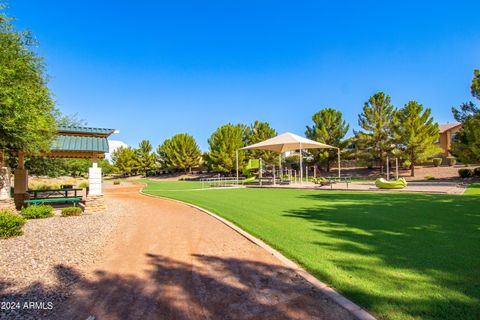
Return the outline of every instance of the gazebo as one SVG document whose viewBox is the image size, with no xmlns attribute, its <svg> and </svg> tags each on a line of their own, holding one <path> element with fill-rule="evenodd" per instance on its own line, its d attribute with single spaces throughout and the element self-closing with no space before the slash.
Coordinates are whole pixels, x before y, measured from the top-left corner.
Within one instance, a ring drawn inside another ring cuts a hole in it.
<svg viewBox="0 0 480 320">
<path fill-rule="evenodd" d="M 308 139 L 289 132 L 287 132 L 264 141 L 244 147 L 238 150 L 264 150 L 276 152 L 280 154 L 285 152 L 299 150 L 300 152 L 300 181 L 303 182 L 303 159 L 302 150 L 307 149 L 337 149 L 338 159 L 338 176 L 341 176 L 340 154 L 340 150 L 338 147 L 332 146 Z M 239 176 L 238 155 L 238 151 L 237 149 L 236 158 L 236 176 L 238 182 Z"/>
<path fill-rule="evenodd" d="M 89 193 L 87 198 L 86 207 L 90 211 L 97 211 L 104 209 L 102 187 L 102 175 L 101 168 L 98 167 L 97 160 L 105 158 L 105 153 L 109 153 L 108 137 L 116 131 L 114 129 L 72 126 L 62 126 L 58 128 L 56 137 L 52 144 L 50 151 L 41 154 L 41 156 L 55 158 L 85 158 L 92 159 L 93 163 L 88 173 L 89 187 Z M 22 206 L 24 200 L 28 197 L 27 193 L 28 187 L 28 172 L 25 168 L 24 163 L 25 154 L 22 152 L 18 152 L 18 165 L 14 172 L 14 196 L 15 204 L 18 208 Z"/>
</svg>

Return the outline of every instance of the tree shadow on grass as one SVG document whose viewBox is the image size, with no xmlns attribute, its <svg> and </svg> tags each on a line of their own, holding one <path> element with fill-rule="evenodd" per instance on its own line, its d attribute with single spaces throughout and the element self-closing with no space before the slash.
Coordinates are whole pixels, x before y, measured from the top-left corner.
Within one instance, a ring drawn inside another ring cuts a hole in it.
<svg viewBox="0 0 480 320">
<path fill-rule="evenodd" d="M 352 299 L 372 311 L 394 317 L 408 316 L 439 319 L 480 319 L 480 313 L 480 231 L 480 198 L 466 196 L 422 195 L 411 194 L 331 193 L 302 194 L 301 198 L 314 200 L 318 205 L 286 211 L 285 216 L 305 219 L 312 223 L 313 230 L 319 233 L 318 240 L 310 242 L 328 252 L 325 256 L 332 268 L 328 271 L 317 268 L 312 271 L 320 278 L 331 284 Z"/>
<path fill-rule="evenodd" d="M 201 255 L 192 256 L 194 263 L 188 264 L 158 255 L 148 254 L 148 266 L 143 277 L 124 274 L 116 274 L 105 271 L 97 271 L 93 276 L 83 277 L 74 269 L 60 265 L 56 267 L 56 274 L 60 283 L 75 281 L 73 293 L 68 299 L 51 311 L 33 313 L 35 318 L 62 319 L 86 319 L 90 316 L 100 319 L 267 319 L 353 319 L 348 312 L 334 303 L 288 268 L 254 261 Z M 26 290 L 49 296 L 60 291 L 40 284 Z"/>
</svg>

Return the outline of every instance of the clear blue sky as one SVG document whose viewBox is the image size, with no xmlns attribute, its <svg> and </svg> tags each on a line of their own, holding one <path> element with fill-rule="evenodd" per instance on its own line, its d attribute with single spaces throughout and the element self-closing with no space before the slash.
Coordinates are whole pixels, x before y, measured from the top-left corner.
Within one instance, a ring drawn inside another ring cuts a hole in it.
<svg viewBox="0 0 480 320">
<path fill-rule="evenodd" d="M 303 134 L 314 113 L 325 106 L 341 110 L 353 129 L 357 127 L 357 116 L 368 97 L 377 91 L 389 93 L 395 106 L 401 106 L 409 100 L 414 99 L 433 109 L 436 120 L 441 123 L 453 121 L 449 108 L 470 99 L 469 89 L 473 68 L 480 68 L 480 32 L 479 23 L 480 1 L 395 1 L 314 1 L 48 1 L 16 0 L 10 2 L 8 13 L 17 17 L 17 27 L 30 29 L 40 41 L 39 53 L 45 56 L 51 78 L 50 86 L 62 111 L 68 114 L 77 113 L 92 126 L 112 127 L 122 131 L 113 138 L 135 146 L 143 138 L 150 139 L 155 146 L 175 133 L 186 132 L 194 135 L 202 149 L 207 150 L 207 138 L 219 126 L 228 122 L 250 123 L 257 119 L 269 122 L 280 133 L 286 131 Z"/>
</svg>

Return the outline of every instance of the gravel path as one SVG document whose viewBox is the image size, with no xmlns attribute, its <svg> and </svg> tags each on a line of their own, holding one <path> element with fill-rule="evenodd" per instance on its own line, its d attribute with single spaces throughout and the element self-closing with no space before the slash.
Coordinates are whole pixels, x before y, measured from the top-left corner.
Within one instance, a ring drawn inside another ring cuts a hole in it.
<svg viewBox="0 0 480 320">
<path fill-rule="evenodd" d="M 73 275 L 63 272 L 63 266 L 74 268 L 81 274 L 93 264 L 100 259 L 104 247 L 111 242 L 112 235 L 126 214 L 122 207 L 107 199 L 108 211 L 101 214 L 93 214 L 74 217 L 63 217 L 57 216 L 45 219 L 28 220 L 23 229 L 24 235 L 0 241 L 0 319 L 24 319 L 29 317 L 36 318 L 41 314 L 48 318 L 49 310 L 49 305 L 25 307 L 24 303 L 34 301 L 46 303 L 51 302 L 53 307 L 57 306 L 70 292 L 69 288 L 79 275 Z M 14 305 L 10 302 L 21 302 Z M 38 307 L 45 309 L 39 312 Z"/>
<path fill-rule="evenodd" d="M 92 318 L 105 320 L 152 319 L 176 319 L 180 320 L 213 319 L 329 319 L 343 320 L 353 319 L 352 315 L 306 281 L 271 254 L 210 215 L 186 205 L 169 200 L 145 196 L 138 193 L 139 185 L 122 185 L 111 188 L 107 194 L 120 205 L 126 207 L 130 213 L 120 225 L 113 242 L 105 248 L 105 259 L 94 266 L 89 274 L 77 280 L 72 296 L 56 310 L 53 319 L 83 319 Z M 76 270 L 66 269 L 66 273 L 76 275 Z"/>
</svg>

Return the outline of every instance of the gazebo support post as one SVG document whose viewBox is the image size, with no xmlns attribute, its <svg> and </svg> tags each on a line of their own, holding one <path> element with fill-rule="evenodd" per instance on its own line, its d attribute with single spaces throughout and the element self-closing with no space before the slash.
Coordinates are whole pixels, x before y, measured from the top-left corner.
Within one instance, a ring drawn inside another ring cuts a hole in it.
<svg viewBox="0 0 480 320">
<path fill-rule="evenodd" d="M 28 188 L 28 170 L 26 170 L 24 166 L 25 156 L 24 152 L 18 152 L 18 165 L 14 172 L 14 200 L 16 209 L 20 209 L 23 207 L 24 203 L 28 196 L 27 192 Z"/>
<path fill-rule="evenodd" d="M 14 210 L 15 206 L 14 202 L 10 195 L 10 172 L 9 168 L 5 166 L 4 161 L 4 156 L 3 151 L 0 151 L 0 209 L 9 209 Z"/>
<path fill-rule="evenodd" d="M 89 182 L 89 190 L 86 198 L 85 211 L 89 213 L 95 213 L 104 211 L 106 208 L 104 199 L 102 191 L 102 171 L 98 164 L 97 158 L 95 155 L 92 159 L 92 167 L 89 168 L 88 178 Z"/>
</svg>

